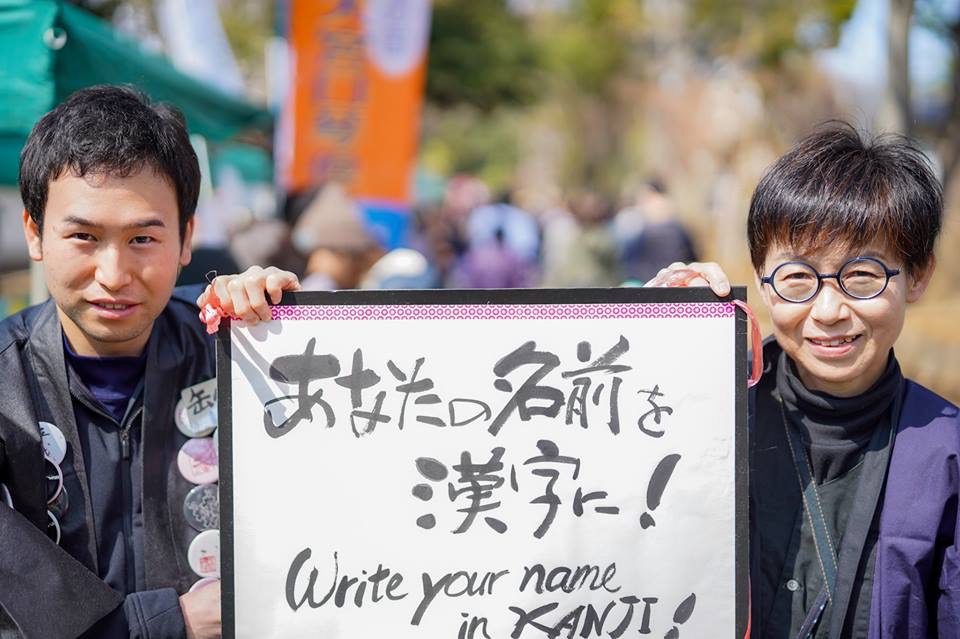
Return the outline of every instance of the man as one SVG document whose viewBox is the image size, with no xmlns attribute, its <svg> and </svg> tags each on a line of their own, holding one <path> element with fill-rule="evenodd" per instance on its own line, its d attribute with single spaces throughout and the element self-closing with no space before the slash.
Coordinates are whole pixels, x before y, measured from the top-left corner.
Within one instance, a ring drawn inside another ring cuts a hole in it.
<svg viewBox="0 0 960 639">
<path fill-rule="evenodd" d="M 178 469 L 178 453 L 188 440 L 209 434 L 215 424 L 213 344 L 197 317 L 196 295 L 200 290 L 173 290 L 179 268 L 188 263 L 201 174 L 180 113 L 167 106 L 149 104 L 145 97 L 128 88 L 101 86 L 80 90 L 37 122 L 21 155 L 20 185 L 24 206 L 23 223 L 31 259 L 43 263 L 51 300 L 0 322 L 0 503 L 0 595 L 0 637 L 218 637 L 220 633 L 220 582 L 188 592 L 201 575 L 217 575 L 217 532 L 215 502 L 204 522 L 189 518 L 185 500 L 195 485 L 211 481 Z M 252 322 L 270 317 L 266 294 L 276 303 L 284 290 L 298 289 L 297 277 L 284 271 L 254 268 L 240 276 L 219 277 L 201 299 Z"/>
</svg>

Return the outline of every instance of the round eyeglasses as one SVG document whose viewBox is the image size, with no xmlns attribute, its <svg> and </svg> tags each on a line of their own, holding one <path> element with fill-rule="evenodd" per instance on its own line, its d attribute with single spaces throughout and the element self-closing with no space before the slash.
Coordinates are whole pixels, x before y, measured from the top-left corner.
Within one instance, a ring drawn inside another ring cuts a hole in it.
<svg viewBox="0 0 960 639">
<path fill-rule="evenodd" d="M 849 297 L 860 300 L 872 299 L 883 293 L 889 283 L 889 279 L 901 273 L 901 269 L 891 269 L 878 259 L 870 257 L 857 257 L 846 261 L 836 273 L 821 274 L 810 264 L 799 261 L 786 262 L 777 266 L 769 276 L 761 277 L 761 284 L 769 284 L 780 298 L 788 302 L 803 303 L 812 300 L 821 290 L 824 279 L 836 279 L 841 290 Z"/>
</svg>

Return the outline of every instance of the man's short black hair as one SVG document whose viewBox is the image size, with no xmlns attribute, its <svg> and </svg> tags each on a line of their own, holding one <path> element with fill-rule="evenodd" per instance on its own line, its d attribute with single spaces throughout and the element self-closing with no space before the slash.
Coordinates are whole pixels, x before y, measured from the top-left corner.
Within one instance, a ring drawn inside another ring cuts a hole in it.
<svg viewBox="0 0 960 639">
<path fill-rule="evenodd" d="M 187 223 L 195 213 L 201 180 L 198 160 L 190 141 L 182 114 L 174 107 L 163 104 L 151 104 L 146 96 L 133 88 L 122 86 L 100 85 L 78 90 L 41 118 L 30 133 L 20 158 L 19 186 L 25 209 L 41 230 L 50 182 L 68 171 L 79 177 L 100 174 L 126 178 L 147 167 L 167 179 L 175 190 L 179 215 L 179 232 L 182 240 Z"/>
<path fill-rule="evenodd" d="M 753 266 L 761 274 L 767 253 L 773 244 L 788 246 L 802 254 L 821 246 L 836 245 L 861 248 L 877 240 L 893 251 L 911 273 L 928 266 L 933 256 L 934 246 L 942 226 L 943 204 L 942 188 L 926 156 L 906 137 L 888 134 L 870 138 L 845 122 L 832 122 L 819 128 L 787 152 L 764 175 L 753 194 L 748 217 L 748 238 Z"/>
</svg>

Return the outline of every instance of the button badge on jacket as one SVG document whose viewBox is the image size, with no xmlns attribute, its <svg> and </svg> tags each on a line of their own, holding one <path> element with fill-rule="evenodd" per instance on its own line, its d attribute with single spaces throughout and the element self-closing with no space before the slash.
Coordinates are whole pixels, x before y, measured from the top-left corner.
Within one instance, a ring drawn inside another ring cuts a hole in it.
<svg viewBox="0 0 960 639">
<path fill-rule="evenodd" d="M 62 463 L 66 455 L 67 445 L 65 437 L 62 431 L 55 425 L 49 422 L 39 421 L 38 423 L 41 436 L 41 442 L 44 454 L 48 458 L 58 465 Z"/>
<path fill-rule="evenodd" d="M 218 457 L 213 438 L 209 437 L 191 439 L 184 443 L 179 452 L 177 458 L 178 469 L 183 477 L 190 482 L 196 484 L 210 484 L 218 481 Z"/>
<path fill-rule="evenodd" d="M 186 388 L 181 391 L 181 396 L 175 408 L 175 421 L 179 430 L 188 437 L 205 437 L 211 434 L 217 425 L 217 394 L 216 379 L 213 378 Z"/>
<path fill-rule="evenodd" d="M 182 509 L 183 515 L 188 525 L 198 532 L 188 547 L 187 558 L 191 569 L 201 578 L 193 587 L 219 579 L 220 575 L 219 524 L 219 474 L 218 443 L 215 437 L 209 437 L 217 428 L 217 394 L 216 377 L 183 389 L 175 410 L 175 421 L 180 432 L 190 438 L 181 447 L 177 456 L 177 466 L 182 478 L 195 485 L 185 496 Z"/>
<path fill-rule="evenodd" d="M 200 577 L 220 577 L 220 543 L 218 530 L 208 530 L 198 534 L 191 543 L 188 550 L 188 561 L 192 570 Z"/>
<path fill-rule="evenodd" d="M 219 528 L 219 495 L 218 486 L 210 484 L 204 484 L 193 488 L 185 498 L 183 511 L 187 523 L 196 530 L 201 532 L 209 530 L 215 530 Z"/>
</svg>

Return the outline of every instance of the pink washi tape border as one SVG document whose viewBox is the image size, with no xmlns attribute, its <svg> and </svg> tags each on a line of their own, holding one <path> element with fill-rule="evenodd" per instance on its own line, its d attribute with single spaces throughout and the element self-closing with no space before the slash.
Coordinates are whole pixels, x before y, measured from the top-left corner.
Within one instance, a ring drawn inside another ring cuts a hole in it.
<svg viewBox="0 0 960 639">
<path fill-rule="evenodd" d="M 599 304 L 563 304 L 549 305 L 535 304 L 393 305 L 324 305 L 272 306 L 272 320 L 406 320 L 441 319 L 445 320 L 508 319 L 552 319 L 689 318 L 725 318 L 735 316 L 736 305 L 731 302 L 714 302 L 710 303 L 659 303 L 641 304 L 621 303 Z"/>
</svg>

